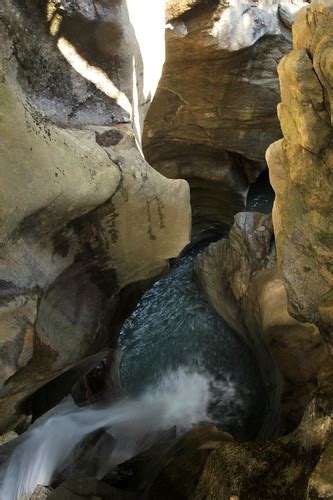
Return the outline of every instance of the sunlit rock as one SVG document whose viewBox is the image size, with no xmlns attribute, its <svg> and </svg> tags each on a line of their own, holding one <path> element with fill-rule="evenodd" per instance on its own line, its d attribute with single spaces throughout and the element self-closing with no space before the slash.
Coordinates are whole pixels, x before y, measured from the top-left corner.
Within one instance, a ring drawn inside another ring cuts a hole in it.
<svg viewBox="0 0 333 500">
<path fill-rule="evenodd" d="M 45 11 L 39 3 L 7 1 L 2 5 L 0 87 L 1 116 L 0 123 L 1 190 L 0 213 L 1 224 L 0 301 L 1 332 L 0 341 L 1 430 L 15 427 L 31 410 L 24 401 L 40 387 L 67 370 L 106 352 L 114 342 L 114 336 L 122 321 L 115 318 L 118 303 L 126 298 L 121 292 L 131 284 L 151 279 L 164 270 L 170 257 L 176 257 L 189 240 L 190 210 L 188 186 L 185 181 L 166 179 L 147 164 L 140 150 L 142 124 L 162 69 L 164 49 L 164 2 L 141 2 L 140 13 L 135 1 L 98 2 L 67 2 L 47 2 Z M 144 8 L 153 16 L 151 29 L 147 31 L 142 24 Z"/>
<path fill-rule="evenodd" d="M 273 219 L 278 259 L 287 293 L 290 313 L 299 320 L 315 323 L 328 340 L 332 340 L 333 314 L 333 263 L 332 259 L 333 239 L 333 220 L 332 216 L 333 194 L 332 104 L 333 86 L 332 74 L 333 52 L 333 7 L 331 2 L 313 2 L 308 8 L 301 11 L 293 26 L 294 50 L 279 64 L 279 73 L 281 88 L 281 103 L 279 107 L 279 116 L 284 138 L 270 146 L 267 152 L 271 183 L 276 194 L 273 212 Z"/>
<path fill-rule="evenodd" d="M 292 430 L 299 422 L 307 405 L 316 390 L 332 376 L 332 365 L 333 359 L 326 343 L 315 325 L 298 321 L 289 314 L 287 296 L 282 277 L 277 270 L 273 230 L 270 216 L 257 213 L 241 213 L 236 215 L 234 224 L 227 239 L 211 244 L 197 259 L 195 270 L 198 281 L 210 303 L 249 344 L 256 355 L 264 377 L 270 385 L 270 394 L 272 407 L 277 404 L 274 395 L 279 399 L 282 390 L 282 430 Z M 268 362 L 266 353 L 268 349 L 282 377 L 281 386 L 279 377 L 274 371 L 274 365 Z"/>
<path fill-rule="evenodd" d="M 184 14 L 190 10 L 194 7 L 202 5 L 203 7 L 207 3 L 206 0 L 166 0 L 166 6 L 165 4 L 166 14 L 166 20 L 169 21 L 180 16 Z"/>
<path fill-rule="evenodd" d="M 166 28 L 166 61 L 159 86 L 145 123 L 143 143 L 147 159 L 158 171 L 171 178 L 184 178 L 190 183 L 194 230 L 194 237 L 207 230 L 223 230 L 231 225 L 235 214 L 244 208 L 248 188 L 265 166 L 265 151 L 269 144 L 281 136 L 280 126 L 276 115 L 276 106 L 280 99 L 277 65 L 282 56 L 290 50 L 291 32 L 278 20 L 278 2 L 261 1 L 253 3 L 233 0 L 232 2 L 201 2 L 180 17 L 169 22 Z"/>
</svg>

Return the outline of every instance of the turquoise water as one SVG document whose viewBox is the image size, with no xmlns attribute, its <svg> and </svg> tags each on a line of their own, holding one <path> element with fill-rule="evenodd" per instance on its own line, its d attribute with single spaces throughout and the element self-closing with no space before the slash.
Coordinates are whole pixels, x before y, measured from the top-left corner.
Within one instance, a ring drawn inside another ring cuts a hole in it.
<svg viewBox="0 0 333 500">
<path fill-rule="evenodd" d="M 169 274 L 158 281 L 150 290 L 146 292 L 137 308 L 124 324 L 120 337 L 122 356 L 120 367 L 121 383 L 131 395 L 137 395 L 150 386 L 155 386 L 165 374 L 181 368 L 193 373 L 204 374 L 209 380 L 209 388 L 210 392 L 208 414 L 222 429 L 231 433 L 238 439 L 254 439 L 259 431 L 266 409 L 265 394 L 261 378 L 255 359 L 250 349 L 219 315 L 212 310 L 192 279 L 195 254 L 182 259 L 174 266 Z M 189 386 L 187 391 L 196 391 L 196 386 Z"/>
<path fill-rule="evenodd" d="M 50 485 L 59 472 L 73 462 L 76 449 L 85 438 L 99 429 L 109 432 L 115 441 L 108 460 L 100 466 L 97 477 L 103 477 L 104 473 L 153 445 L 160 433 L 174 427 L 180 434 L 201 423 L 214 423 L 238 439 L 246 440 L 255 438 L 260 431 L 267 409 L 262 381 L 255 359 L 251 351 L 234 332 L 209 306 L 192 279 L 195 255 L 190 255 L 178 261 L 169 274 L 156 283 L 143 297 L 137 308 L 124 324 L 120 337 L 122 356 L 120 363 L 120 377 L 124 392 L 122 396 L 108 405 L 77 407 L 71 398 L 65 400 L 31 426 L 11 456 L 6 468 L 0 491 L 1 498 L 12 500 L 31 495 L 38 484 Z"/>
</svg>

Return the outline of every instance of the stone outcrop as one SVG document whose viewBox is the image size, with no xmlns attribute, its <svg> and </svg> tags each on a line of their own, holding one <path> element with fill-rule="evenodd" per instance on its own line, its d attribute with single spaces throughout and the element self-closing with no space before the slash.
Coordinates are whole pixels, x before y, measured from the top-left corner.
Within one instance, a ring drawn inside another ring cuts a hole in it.
<svg viewBox="0 0 333 500">
<path fill-rule="evenodd" d="M 307 6 L 308 4 L 305 0 L 305 2 L 298 0 L 294 0 L 291 2 L 286 1 L 284 2 L 280 2 L 278 8 L 278 12 L 282 22 L 283 22 L 286 27 L 291 29 L 294 23 L 298 13 L 300 9 Z"/>
<path fill-rule="evenodd" d="M 211 245 L 198 259 L 196 271 L 198 279 L 212 305 L 232 324 L 240 334 L 253 341 L 259 334 L 271 353 L 283 376 L 282 397 L 283 432 L 296 427 L 310 398 L 321 391 L 325 393 L 329 431 L 316 459 L 320 461 L 311 477 L 310 486 L 311 498 L 329 498 L 332 490 L 330 475 L 332 468 L 331 444 L 332 428 L 332 299 L 332 184 L 332 101 L 333 7 L 330 1 L 316 1 L 301 11 L 293 25 L 294 50 L 280 62 L 281 103 L 277 109 L 284 138 L 272 144 L 267 152 L 271 180 L 276 196 L 273 212 L 273 221 L 277 255 L 275 260 L 272 226 L 265 215 L 241 214 L 236 217 L 229 239 Z M 297 483 L 300 490 L 286 496 L 306 499 L 308 482 L 314 463 Z M 264 485 L 261 479 L 256 488 L 256 495 L 260 496 L 257 488 L 266 487 L 263 497 L 268 498 L 272 483 Z M 296 434 L 304 427 L 310 405 Z M 252 498 L 247 491 L 245 497 Z M 287 440 L 292 434 L 281 439 Z"/>
<path fill-rule="evenodd" d="M 191 499 L 228 500 L 241 498 L 252 499 L 265 499 L 290 498 L 301 500 L 308 498 L 308 488 L 310 477 L 333 430 L 332 407 L 326 402 L 332 399 L 332 394 L 324 393 L 318 394 L 308 407 L 300 425 L 295 431 L 274 441 L 269 441 L 240 443 L 229 438 L 222 432 L 213 427 L 196 428 L 184 436 L 162 456 L 160 468 L 150 490 L 150 499 L 158 498 L 167 500 L 173 498 Z"/>
<path fill-rule="evenodd" d="M 196 277 L 200 286 L 211 304 L 248 343 L 256 354 L 264 379 L 268 382 L 272 408 L 278 408 L 278 401 L 282 395 L 282 431 L 293 429 L 299 422 L 307 405 L 318 387 L 332 375 L 333 360 L 327 345 L 316 326 L 312 324 L 299 322 L 288 313 L 288 301 L 282 278 L 277 269 L 272 221 L 270 216 L 257 213 L 241 213 L 236 215 L 234 224 L 227 239 L 212 244 L 198 256 L 195 268 Z M 280 379 L 266 353 L 268 349 L 282 376 L 282 387 L 278 386 Z"/>
<path fill-rule="evenodd" d="M 172 21 L 166 27 L 166 61 L 158 89 L 145 121 L 143 144 L 146 158 L 158 171 L 171 178 L 184 178 L 190 183 L 194 228 L 194 236 L 203 231 L 213 230 L 221 231 L 232 224 L 235 213 L 243 209 L 248 188 L 265 166 L 265 151 L 269 144 L 281 136 L 280 126 L 276 115 L 276 106 L 280 99 L 277 65 L 282 56 L 290 50 L 291 33 L 280 21 L 277 11 L 277 4 L 263 0 L 256 2 L 227 2 L 221 1 L 184 2 L 185 5 L 196 4 L 192 9 Z M 184 3 L 171 1 L 177 15 L 177 8 Z"/>
<path fill-rule="evenodd" d="M 165 4 L 166 14 L 166 20 L 167 22 L 171 20 L 181 16 L 192 9 L 194 7 L 201 6 L 199 5 L 207 6 L 207 0 L 166 0 L 166 6 Z"/>
<path fill-rule="evenodd" d="M 52 488 L 39 485 L 35 490 L 32 496 L 31 495 L 29 499 L 26 500 L 45 500 L 50 497 L 50 495 L 52 492 Z"/>
<path fill-rule="evenodd" d="M 271 183 L 276 194 L 273 212 L 273 220 L 279 266 L 287 292 L 290 313 L 299 320 L 314 323 L 327 338 L 332 342 L 333 316 L 333 220 L 332 214 L 333 198 L 333 130 L 332 126 L 333 92 L 333 6 L 331 1 L 314 1 L 308 8 L 302 10 L 293 26 L 294 39 L 292 52 L 282 60 L 279 66 L 279 73 L 281 88 L 281 103 L 278 109 L 278 113 L 284 138 L 272 144 L 267 152 Z"/>
<path fill-rule="evenodd" d="M 310 482 L 310 498 L 321 499 L 329 499 L 333 497 L 333 439 L 331 439 L 322 455 L 320 460 L 311 477 Z"/>
<path fill-rule="evenodd" d="M 189 240 L 190 222 L 189 190 L 185 181 L 166 179 L 147 164 L 140 151 L 142 123 L 157 84 L 163 62 L 164 10 L 163 2 L 142 2 L 139 14 L 135 2 L 116 1 L 108 2 L 19 2 L 7 0 L 1 5 L 0 128 L 1 205 L 0 318 L 0 402 L 1 406 L 0 431 L 15 427 L 28 409 L 23 402 L 40 387 L 70 368 L 80 367 L 107 352 L 113 344 L 120 323 L 116 316 L 120 300 L 125 301 L 124 292 L 135 283 L 146 282 L 163 271 L 169 258 L 177 256 Z M 148 8 L 153 28 L 147 34 L 142 15 Z M 148 48 L 153 44 L 157 48 L 152 55 Z"/>
</svg>

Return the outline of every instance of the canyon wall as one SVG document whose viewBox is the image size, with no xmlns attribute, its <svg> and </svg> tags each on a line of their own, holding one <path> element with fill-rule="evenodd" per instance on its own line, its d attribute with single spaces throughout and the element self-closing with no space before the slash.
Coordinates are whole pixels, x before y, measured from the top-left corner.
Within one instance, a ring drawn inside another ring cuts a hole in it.
<svg viewBox="0 0 333 500">
<path fill-rule="evenodd" d="M 283 23 L 278 12 L 278 2 L 261 1 L 253 3 L 240 1 L 227 3 L 222 1 L 169 2 L 168 14 L 170 19 L 166 31 L 166 61 L 158 89 L 145 121 L 143 144 L 146 158 L 158 171 L 171 178 L 184 178 L 190 183 L 194 236 L 198 238 L 202 232 L 223 231 L 232 224 L 234 214 L 244 208 L 249 185 L 265 167 L 265 151 L 269 144 L 282 136 L 275 108 L 280 100 L 279 82 L 276 69 L 280 59 L 291 49 L 291 32 Z"/>
<path fill-rule="evenodd" d="M 308 498 L 309 489 L 313 498 L 331 498 L 333 488 L 331 476 L 332 466 L 332 384 L 333 380 L 332 333 L 332 267 L 333 245 L 332 209 L 333 133 L 332 123 L 333 67 L 333 6 L 331 1 L 314 1 L 300 12 L 293 25 L 293 49 L 280 63 L 278 69 L 281 88 L 281 102 L 278 107 L 278 114 L 284 138 L 270 145 L 266 154 L 271 180 L 276 196 L 273 209 L 273 228 L 269 218 L 263 214 L 245 213 L 237 215 L 228 239 L 213 244 L 197 259 L 196 272 L 197 280 L 211 303 L 234 327 L 238 333 L 251 342 L 260 335 L 271 354 L 282 376 L 282 432 L 294 431 L 279 440 L 285 446 L 290 442 L 295 469 L 290 478 L 290 497 Z M 280 463 L 280 469 L 275 471 L 277 482 L 282 480 L 274 494 L 274 481 L 254 483 L 256 493 L 263 487 L 263 496 L 280 495 L 287 484 L 289 465 Z M 246 494 L 248 499 L 253 497 L 247 480 L 253 479 L 252 472 L 242 472 L 227 494 Z M 216 461 L 228 468 L 229 461 L 233 464 L 225 444 L 209 463 L 208 468 Z M 267 442 L 261 450 L 272 465 L 279 462 L 280 451 L 276 450 L 271 458 Z M 204 473 L 200 480 L 212 492 L 215 475 L 213 468 L 209 480 Z M 298 455 L 296 443 L 304 432 L 302 455 Z M 326 416 L 326 424 L 318 414 L 317 399 Z M 314 458 L 313 451 L 306 449 L 311 440 L 319 452 Z M 253 458 L 252 449 L 246 460 L 250 463 Z M 227 485 L 230 478 L 224 477 Z"/>
<path fill-rule="evenodd" d="M 273 219 L 279 265 L 282 273 L 288 296 L 290 313 L 301 321 L 308 321 L 317 325 L 328 340 L 332 341 L 333 317 L 333 219 L 332 215 L 333 197 L 333 65 L 333 7 L 330 1 L 315 2 L 310 7 L 301 11 L 293 27 L 293 49 L 289 55 L 282 60 L 279 66 L 279 73 L 281 88 L 281 102 L 278 111 L 284 138 L 270 146 L 267 152 L 271 183 L 276 194 L 273 212 Z"/>
<path fill-rule="evenodd" d="M 237 214 L 228 238 L 212 244 L 200 254 L 196 261 L 195 272 L 198 284 L 211 304 L 252 348 L 257 358 L 267 387 L 272 415 L 268 415 L 267 419 L 269 428 L 274 431 L 274 423 L 278 433 L 285 433 L 294 429 L 299 424 L 305 409 L 318 389 L 327 379 L 332 370 L 333 361 L 329 346 L 315 325 L 308 322 L 304 323 L 292 317 L 288 311 L 288 301 L 283 279 L 278 268 L 271 216 L 254 212 Z M 279 415 L 281 401 L 281 415 Z"/>
<path fill-rule="evenodd" d="M 135 1 L 90 2 L 39 2 L 6 0 L 1 6 L 0 126 L 1 194 L 0 329 L 0 432 L 24 424 L 31 411 L 26 399 L 40 387 L 69 369 L 83 370 L 111 349 L 123 319 L 120 312 L 127 315 L 126 302 L 135 290 L 140 290 L 165 269 L 169 258 L 176 257 L 190 239 L 190 207 L 188 186 L 185 181 L 167 179 L 150 167 L 140 152 L 142 124 L 159 79 L 164 59 L 164 1 L 140 2 L 140 9 Z M 152 28 L 147 32 L 144 21 L 149 17 Z"/>
</svg>

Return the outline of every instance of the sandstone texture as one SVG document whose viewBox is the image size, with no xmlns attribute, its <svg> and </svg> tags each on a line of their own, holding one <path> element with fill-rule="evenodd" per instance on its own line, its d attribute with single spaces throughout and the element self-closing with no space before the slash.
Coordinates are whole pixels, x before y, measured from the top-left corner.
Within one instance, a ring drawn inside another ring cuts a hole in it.
<svg viewBox="0 0 333 500">
<path fill-rule="evenodd" d="M 163 2 L 142 2 L 139 16 L 136 2 L 115 1 L 111 2 L 20 2 L 7 0 L 1 5 L 0 126 L 0 253 L 0 379 L 0 431 L 16 427 L 30 410 L 24 401 L 40 387 L 70 368 L 84 368 L 84 363 L 106 353 L 114 343 L 115 335 L 121 324 L 116 318 L 120 300 L 125 301 L 125 291 L 136 283 L 146 282 L 163 271 L 169 258 L 177 256 L 189 240 L 190 222 L 189 190 L 186 181 L 167 179 L 150 167 L 140 152 L 142 123 L 157 84 L 163 63 L 164 7 Z M 149 9 L 153 27 L 147 34 L 143 22 L 145 9 Z M 157 48 L 148 57 L 148 48 L 151 44 Z"/>
<path fill-rule="evenodd" d="M 199 4 L 168 24 L 166 32 L 166 61 L 156 95 L 145 122 L 143 144 L 146 158 L 158 171 L 171 178 L 183 178 L 190 182 L 194 236 L 204 231 L 214 230 L 221 231 L 232 224 L 234 214 L 243 209 L 249 185 L 265 167 L 265 151 L 269 144 L 281 136 L 280 126 L 276 114 L 276 106 L 280 99 L 277 65 L 280 60 L 291 48 L 291 33 L 280 20 L 277 3 L 262 0 L 258 2 L 226 2 L 222 1 L 184 2 Z M 177 9 L 183 2 L 169 2 Z"/>
<path fill-rule="evenodd" d="M 166 0 L 166 6 L 165 4 L 166 14 L 166 22 L 179 17 L 184 14 L 190 10 L 194 7 L 201 6 L 207 7 L 208 1 L 210 0 Z"/>
<path fill-rule="evenodd" d="M 308 486 L 312 471 L 316 465 L 333 429 L 332 408 L 326 401 L 332 400 L 332 394 L 324 393 L 318 394 L 308 407 L 300 425 L 294 432 L 273 441 L 252 442 L 242 443 L 227 438 L 224 433 L 213 427 L 194 428 L 169 449 L 160 459 L 160 468 L 151 486 L 149 498 L 153 499 L 158 498 L 165 500 L 176 498 L 184 499 L 235 500 L 239 498 L 253 499 L 267 499 L 290 498 L 301 500 L 308 498 Z"/>
<path fill-rule="evenodd" d="M 333 66 L 333 6 L 331 2 L 316 2 L 300 12 L 293 26 L 293 51 L 282 60 L 279 66 L 279 74 L 281 89 L 281 103 L 278 108 L 278 113 L 284 138 L 270 146 L 267 152 L 271 183 L 276 194 L 273 212 L 273 220 L 279 266 L 287 292 L 290 313 L 299 320 L 314 323 L 331 343 L 333 327 L 333 219 L 332 213 L 333 199 L 333 130 L 332 126 Z"/>
<path fill-rule="evenodd" d="M 310 498 L 321 499 L 331 499 L 333 496 L 333 440 L 332 438 L 324 451 L 318 464 L 311 477 L 310 484 Z"/>
<path fill-rule="evenodd" d="M 211 304 L 245 340 L 252 348 L 258 359 L 262 372 L 263 379 L 267 382 L 272 412 L 278 412 L 278 402 L 282 395 L 282 419 L 280 432 L 291 430 L 298 424 L 306 407 L 317 389 L 332 377 L 333 358 L 327 344 L 314 324 L 300 322 L 289 314 L 287 296 L 282 277 L 277 268 L 273 230 L 271 216 L 252 212 L 237 214 L 228 238 L 212 244 L 198 256 L 195 268 L 197 281 Z M 272 359 L 267 357 L 267 349 Z"/>
</svg>

